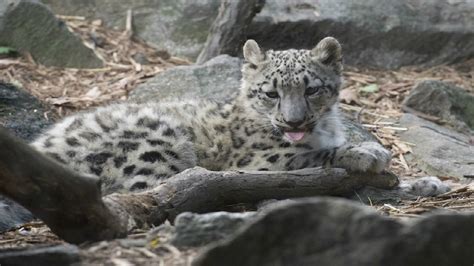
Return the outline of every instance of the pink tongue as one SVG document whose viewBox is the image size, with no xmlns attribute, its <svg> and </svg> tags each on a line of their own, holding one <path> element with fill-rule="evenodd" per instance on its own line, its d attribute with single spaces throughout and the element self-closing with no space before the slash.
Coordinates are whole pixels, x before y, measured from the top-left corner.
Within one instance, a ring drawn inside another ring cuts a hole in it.
<svg viewBox="0 0 474 266">
<path fill-rule="evenodd" d="M 306 132 L 286 132 L 284 133 L 287 138 L 292 141 L 298 141 L 302 139 L 304 137 L 305 133 Z"/>
</svg>

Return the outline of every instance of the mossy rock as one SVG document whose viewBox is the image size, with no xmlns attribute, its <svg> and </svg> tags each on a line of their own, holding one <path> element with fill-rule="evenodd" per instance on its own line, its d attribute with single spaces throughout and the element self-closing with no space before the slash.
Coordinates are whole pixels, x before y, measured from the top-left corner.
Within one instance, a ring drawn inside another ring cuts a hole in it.
<svg viewBox="0 0 474 266">
<path fill-rule="evenodd" d="M 474 131 L 474 96 L 465 90 L 452 84 L 441 81 L 433 80 L 428 80 L 420 83 L 413 89 L 405 100 L 403 105 L 410 108 L 426 114 L 438 117 L 446 121 L 450 125 L 457 129 L 462 129 L 467 127 Z"/>
<path fill-rule="evenodd" d="M 48 66 L 64 67 L 69 68 L 98 68 L 103 66 L 103 62 L 97 57 L 93 51 L 85 46 L 80 38 L 69 31 L 64 23 L 60 20 L 44 5 L 40 3 L 31 1 L 10 1 L 0 3 L 0 45 L 12 47 L 20 51 L 24 51 L 29 52 L 38 63 Z"/>
</svg>

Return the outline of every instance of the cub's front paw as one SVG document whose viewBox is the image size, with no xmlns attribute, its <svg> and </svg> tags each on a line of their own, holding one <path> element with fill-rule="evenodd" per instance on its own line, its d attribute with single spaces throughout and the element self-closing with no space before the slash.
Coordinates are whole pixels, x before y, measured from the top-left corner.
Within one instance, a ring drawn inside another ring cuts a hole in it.
<svg viewBox="0 0 474 266">
<path fill-rule="evenodd" d="M 391 159 L 391 152 L 386 149 L 378 143 L 374 142 L 363 142 L 356 145 L 348 145 L 346 148 L 342 147 L 340 151 L 337 155 L 335 165 L 342 167 L 349 171 L 356 172 L 366 172 L 379 173 L 383 171 L 389 164 Z"/>
</svg>

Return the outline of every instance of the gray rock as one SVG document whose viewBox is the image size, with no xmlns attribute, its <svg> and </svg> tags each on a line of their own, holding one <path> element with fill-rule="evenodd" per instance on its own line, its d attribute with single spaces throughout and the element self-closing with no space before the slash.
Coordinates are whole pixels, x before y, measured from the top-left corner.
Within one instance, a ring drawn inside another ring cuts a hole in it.
<svg viewBox="0 0 474 266">
<path fill-rule="evenodd" d="M 151 63 L 149 61 L 146 56 L 146 55 L 140 52 L 138 53 L 137 53 L 133 55 L 132 56 L 133 59 L 138 63 L 143 65 L 147 65 Z"/>
<path fill-rule="evenodd" d="M 171 242 L 178 247 L 196 247 L 206 245 L 210 243 L 224 239 L 237 231 L 250 221 L 256 217 L 256 213 L 252 212 L 240 213 L 218 212 L 205 214 L 198 214 L 186 212 L 177 216 L 175 223 L 175 233 Z"/>
<path fill-rule="evenodd" d="M 377 138 L 373 135 L 371 133 L 358 123 L 345 116 L 343 120 L 343 124 L 346 137 L 347 141 L 353 143 L 358 143 L 368 141 L 378 142 Z"/>
<path fill-rule="evenodd" d="M 195 260 L 195 265 L 354 265 L 470 265 L 474 259 L 472 248 L 474 244 L 474 214 L 441 214 L 424 217 L 410 224 L 404 224 L 397 220 L 379 215 L 372 209 L 347 200 L 328 198 L 313 198 L 301 200 L 276 207 L 243 229 L 233 237 L 209 248 Z"/>
<path fill-rule="evenodd" d="M 29 1 L 25 0 L 5 0 L 0 2 L 0 45 L 9 46 L 21 51 L 26 51 L 30 53 L 37 62 L 49 66 L 80 68 L 97 68 L 102 66 L 102 61 L 95 55 L 93 51 L 85 46 L 80 38 L 71 33 L 63 22 L 57 19 L 53 13 L 44 5 L 33 0 Z"/>
<path fill-rule="evenodd" d="M 441 118 L 453 124 L 458 129 L 466 128 L 466 124 L 470 129 L 474 130 L 474 96 L 461 88 L 449 83 L 431 80 L 421 82 L 412 90 L 403 103 L 403 105 L 410 108 L 423 113 Z"/>
<path fill-rule="evenodd" d="M 33 219 L 33 215 L 27 210 L 20 205 L 13 201 L 1 195 L 0 196 L 0 232 L 3 232 L 21 225 L 28 221 L 30 221 Z"/>
<path fill-rule="evenodd" d="M 410 162 L 415 163 L 430 175 L 441 176 L 452 176 L 461 178 L 465 175 L 472 175 L 474 172 L 474 147 L 470 142 L 468 136 L 459 133 L 440 126 L 410 114 L 404 114 L 400 120 L 401 127 L 407 127 L 408 130 L 400 134 L 401 140 L 417 145 L 412 148 L 413 153 L 405 158 Z"/>
<path fill-rule="evenodd" d="M 61 245 L 46 247 L 37 247 L 22 249 L 7 250 L 3 250 L 0 253 L 0 265 L 35 265 L 39 266 L 64 265 L 69 265 L 80 262 L 79 248 L 76 246 L 68 244 L 63 244 L 65 245 Z"/>
<path fill-rule="evenodd" d="M 387 0 L 352 1 L 339 0 L 295 0 L 291 1 L 268 1 L 260 14 L 257 15 L 249 29 L 248 37 L 257 40 L 263 48 L 284 49 L 291 47 L 296 48 L 311 48 L 325 36 L 335 36 L 343 46 L 345 62 L 352 65 L 361 65 L 385 68 L 397 68 L 401 66 L 419 64 L 434 65 L 442 63 L 451 63 L 474 56 L 474 1 L 418 0 L 393 1 Z"/>
<path fill-rule="evenodd" d="M 474 56 L 474 1 L 470 0 L 449 1 L 445 0 L 409 0 L 401 1 L 381 0 L 357 1 L 335 0 L 293 0 L 291 1 L 267 1 L 261 13 L 256 16 L 249 28 L 248 37 L 255 39 L 265 48 L 281 49 L 294 48 L 311 48 L 324 37 L 330 35 L 339 39 L 344 47 L 346 63 L 353 64 L 389 68 L 397 68 L 404 65 L 421 64 L 431 65 L 454 62 Z M 160 49 L 168 49 L 171 54 L 194 60 L 203 47 L 211 24 L 217 16 L 220 0 L 181 0 L 169 1 L 153 0 L 136 2 L 132 0 L 113 1 L 109 0 L 90 0 L 86 1 L 64 0 L 41 0 L 58 13 L 68 15 L 79 15 L 103 19 L 107 25 L 121 28 L 125 27 L 126 11 L 131 8 L 134 12 L 134 28 L 137 35 Z"/>
<path fill-rule="evenodd" d="M 125 27 L 125 23 L 127 10 L 131 9 L 134 15 L 133 20 L 135 34 L 157 48 L 169 50 L 173 55 L 193 59 L 197 57 L 202 49 L 207 38 L 209 28 L 217 15 L 220 0 L 150 0 L 146 1 L 124 0 L 119 1 L 109 0 L 90 0 L 86 1 L 68 0 L 42 0 L 42 2 L 50 6 L 57 14 L 83 16 L 90 18 L 97 18 L 103 20 L 107 26 L 122 29 Z"/>
<path fill-rule="evenodd" d="M 39 100 L 30 95 L 26 92 L 11 85 L 5 84 L 0 82 L 0 124 L 8 129 L 17 136 L 27 141 L 30 141 L 42 131 L 48 127 L 52 122 L 45 119 L 44 115 L 43 115 L 46 109 L 39 101 Z"/>
<path fill-rule="evenodd" d="M 145 83 L 140 85 L 130 93 L 129 99 L 136 102 L 157 101 L 167 98 L 204 98 L 221 99 L 225 100 L 230 99 L 237 93 L 240 86 L 241 73 L 240 70 L 241 63 L 240 59 L 224 55 L 222 55 L 214 58 L 202 65 L 179 66 L 162 72 L 157 75 Z"/>
</svg>

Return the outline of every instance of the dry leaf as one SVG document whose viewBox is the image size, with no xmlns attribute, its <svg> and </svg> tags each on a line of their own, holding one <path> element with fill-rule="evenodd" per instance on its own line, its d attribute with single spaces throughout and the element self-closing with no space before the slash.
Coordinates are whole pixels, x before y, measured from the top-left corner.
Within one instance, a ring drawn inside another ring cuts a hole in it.
<svg viewBox="0 0 474 266">
<path fill-rule="evenodd" d="M 95 86 L 86 93 L 85 96 L 91 98 L 96 98 L 100 96 L 101 94 L 100 89 L 99 91 L 99 87 Z"/>
<path fill-rule="evenodd" d="M 351 104 L 354 103 L 360 105 L 359 97 L 357 91 L 354 89 L 347 88 L 342 90 L 341 89 L 339 96 L 340 101 L 347 104 Z"/>
<path fill-rule="evenodd" d="M 368 93 L 374 93 L 379 91 L 379 88 L 377 84 L 372 84 L 365 86 L 361 88 L 360 87 L 360 91 Z"/>
</svg>

